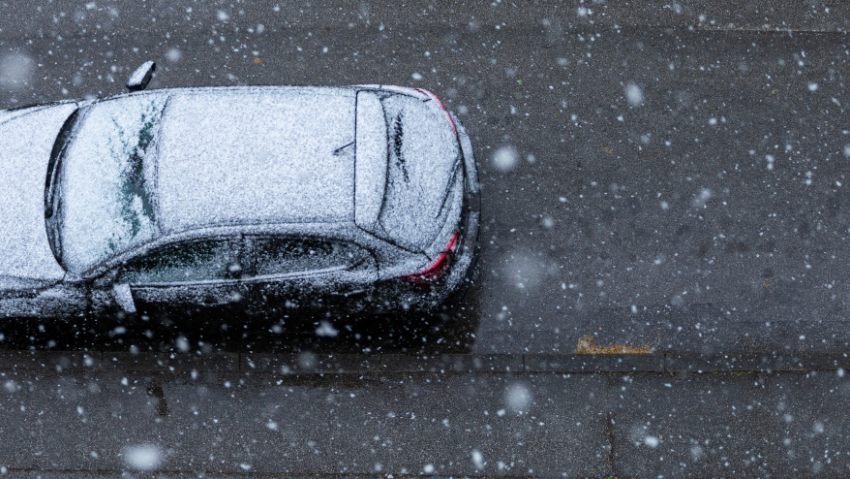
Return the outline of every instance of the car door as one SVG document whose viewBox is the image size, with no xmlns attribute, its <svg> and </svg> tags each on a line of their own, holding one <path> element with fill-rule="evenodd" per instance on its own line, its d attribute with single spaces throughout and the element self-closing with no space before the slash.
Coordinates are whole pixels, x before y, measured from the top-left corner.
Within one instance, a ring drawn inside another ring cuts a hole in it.
<svg viewBox="0 0 850 479">
<path fill-rule="evenodd" d="M 84 284 L 80 282 L 76 283 L 60 282 L 41 282 L 0 276 L 0 318 L 59 320 L 71 321 L 82 318 L 86 311 L 87 303 Z"/>
<path fill-rule="evenodd" d="M 152 318 L 187 319 L 203 316 L 218 316 L 230 313 L 240 303 L 243 293 L 238 277 L 241 269 L 238 260 L 238 239 L 230 238 L 197 240 L 166 245 L 142 256 L 131 259 L 111 273 L 111 281 L 101 281 L 101 288 L 94 293 L 93 306 L 101 314 L 111 311 L 145 315 Z"/>
<path fill-rule="evenodd" d="M 375 259 L 368 250 L 350 242 L 310 237 L 259 235 L 246 235 L 242 257 L 243 262 L 242 281 L 246 291 L 246 309 L 251 315 L 277 319 L 285 319 L 291 316 L 341 315 L 355 313 L 367 308 L 377 275 Z"/>
</svg>

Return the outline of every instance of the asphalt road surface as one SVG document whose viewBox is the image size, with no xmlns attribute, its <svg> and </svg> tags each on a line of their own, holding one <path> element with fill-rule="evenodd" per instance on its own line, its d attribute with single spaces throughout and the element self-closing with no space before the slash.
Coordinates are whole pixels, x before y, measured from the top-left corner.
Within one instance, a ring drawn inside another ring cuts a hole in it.
<svg viewBox="0 0 850 479">
<path fill-rule="evenodd" d="M 159 62 L 152 88 L 270 84 L 325 85 L 373 83 L 419 86 L 435 92 L 457 113 L 471 135 L 482 183 L 482 248 L 477 281 L 462 305 L 456 332 L 424 337 L 424 351 L 546 356 L 621 344 L 659 354 L 797 352 L 843 353 L 850 347 L 850 254 L 850 177 L 850 126 L 847 119 L 850 6 L 837 2 L 680 4 L 676 2 L 515 2 L 499 0 L 469 4 L 417 1 L 395 4 L 152 1 L 130 4 L 107 2 L 0 2 L 0 109 L 67 98 L 119 94 L 128 73 L 145 59 Z M 664 368 L 641 375 L 600 376 L 504 368 L 476 375 L 374 371 L 349 377 L 245 375 L 234 369 L 137 371 L 127 365 L 70 375 L 45 370 L 21 370 L 5 365 L 3 434 L 28 439 L 0 448 L 2 463 L 17 475 L 134 469 L 132 458 L 157 458 L 164 470 L 228 473 L 505 475 L 554 477 L 680 475 L 840 475 L 847 471 L 844 368 L 817 375 L 746 372 L 727 375 L 669 376 Z M 296 341 L 296 348 L 349 353 L 352 345 L 305 335 Z M 119 351 L 137 343 L 108 343 Z M 132 449 L 148 442 L 160 450 Z M 392 339 L 379 347 L 393 353 Z"/>
<path fill-rule="evenodd" d="M 425 87 L 438 93 L 460 117 L 472 135 L 483 187 L 482 252 L 478 285 L 467 298 L 464 320 L 475 334 L 464 342 L 475 352 L 506 353 L 571 352 L 580 338 L 592 334 L 594 344 L 625 344 L 659 351 L 718 352 L 786 349 L 837 351 L 848 348 L 850 218 L 844 193 L 850 150 L 846 85 L 850 45 L 842 31 L 850 15 L 842 5 L 789 6 L 784 10 L 657 5 L 622 7 L 554 3 L 520 7 L 510 3 L 446 6 L 421 1 L 390 9 L 364 3 L 359 7 L 228 3 L 156 2 L 133 6 L 90 1 L 73 7 L 56 3 L 21 5 L 4 2 L 0 33 L 3 66 L 0 108 L 77 97 L 118 94 L 129 71 L 144 60 L 155 59 L 160 66 L 151 88 L 247 84 L 321 84 L 390 83 Z"/>
</svg>

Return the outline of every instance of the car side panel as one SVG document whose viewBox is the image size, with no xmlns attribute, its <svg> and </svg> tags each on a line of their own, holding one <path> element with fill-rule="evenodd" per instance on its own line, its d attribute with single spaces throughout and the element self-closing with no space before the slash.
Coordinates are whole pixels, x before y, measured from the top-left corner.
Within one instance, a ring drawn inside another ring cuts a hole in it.
<svg viewBox="0 0 850 479">
<path fill-rule="evenodd" d="M 241 302 L 245 295 L 244 287 L 236 280 L 193 283 L 130 285 L 130 290 L 136 311 L 135 316 L 148 318 L 153 320 L 188 321 L 229 318 L 240 312 Z M 92 312 L 95 317 L 120 319 L 128 315 L 118 303 L 112 287 L 93 287 L 91 294 Z"/>
<path fill-rule="evenodd" d="M 353 243 L 289 235 L 285 236 L 247 236 L 243 253 L 244 268 L 241 281 L 246 290 L 245 310 L 250 316 L 279 320 L 295 317 L 331 315 L 335 319 L 364 309 L 367 305 L 366 299 L 371 296 L 377 276 L 377 265 L 371 251 Z M 301 252 L 290 258 L 293 248 Z"/>
<path fill-rule="evenodd" d="M 129 285 L 137 312 L 154 318 L 182 319 L 218 318 L 230 313 L 232 308 L 237 307 L 244 296 L 244 289 L 238 280 L 230 280 L 183 284 L 142 285 Z"/>
<path fill-rule="evenodd" d="M 286 322 L 291 319 L 328 319 L 334 321 L 345 320 L 348 315 L 359 313 L 368 307 L 374 286 L 372 281 L 354 283 L 348 278 L 329 273 L 300 278 L 248 280 L 243 283 L 246 289 L 244 308 L 248 315 L 255 318 Z"/>
<path fill-rule="evenodd" d="M 58 283 L 50 286 L 34 288 L 16 288 L 0 289 L 0 319 L 13 318 L 25 318 L 51 320 L 69 320 L 81 318 L 85 315 L 87 305 L 86 290 L 80 285 L 73 285 Z"/>
</svg>

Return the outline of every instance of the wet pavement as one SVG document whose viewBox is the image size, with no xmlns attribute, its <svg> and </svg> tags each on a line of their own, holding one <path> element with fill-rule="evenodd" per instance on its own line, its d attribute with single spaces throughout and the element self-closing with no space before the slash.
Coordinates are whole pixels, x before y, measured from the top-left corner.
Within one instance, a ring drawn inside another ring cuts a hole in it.
<svg viewBox="0 0 850 479">
<path fill-rule="evenodd" d="M 272 474 L 283 477 L 384 477 L 392 475 L 548 477 L 769 477 L 833 477 L 850 471 L 846 429 L 850 386 L 843 367 L 824 367 L 821 372 L 749 368 L 731 372 L 692 373 L 654 370 L 601 374 L 575 372 L 548 357 L 549 371 L 535 367 L 535 356 L 516 363 L 516 356 L 436 358 L 295 355 L 137 355 L 134 359 L 110 353 L 99 356 L 24 351 L 0 356 L 0 409 L 0 435 L 16 440 L 0 443 L 3 471 L 22 478 L 44 473 L 116 475 L 156 468 L 156 477 L 195 473 L 217 475 Z M 581 358 L 559 358 L 578 364 Z"/>
<path fill-rule="evenodd" d="M 0 50 L 24 56 L 25 84 L 6 79 L 0 107 L 86 96 L 120 94 L 125 75 L 143 60 L 156 59 L 160 66 L 151 88 L 210 85 L 391 83 L 426 87 L 438 93 L 459 116 L 471 134 L 479 164 L 483 196 L 480 275 L 461 319 L 475 332 L 459 341 L 474 353 L 572 353 L 581 338 L 591 334 L 595 344 L 622 344 L 664 352 L 845 351 L 849 343 L 846 324 L 850 286 L 846 280 L 850 220 L 843 199 L 848 138 L 845 108 L 848 65 L 845 6 L 765 9 L 756 26 L 751 6 L 672 7 L 648 2 L 640 7 L 517 7 L 507 4 L 455 6 L 450 13 L 426 2 L 390 12 L 366 6 L 342 16 L 329 14 L 335 3 L 300 9 L 272 5 L 195 7 L 177 4 L 126 7 L 94 2 L 75 8 L 46 4 L 40 11 L 20 9 L 0 26 Z"/>
<path fill-rule="evenodd" d="M 404 84 L 433 90 L 456 112 L 473 139 L 482 185 L 482 249 L 477 278 L 450 324 L 368 321 L 319 338 L 315 325 L 233 324 L 130 324 L 93 322 L 4 326 L 0 366 L 0 438 L 0 470 L 15 477 L 166 476 L 385 477 L 392 475 L 550 477 L 830 477 L 848 474 L 848 352 L 850 214 L 844 197 L 850 141 L 846 118 L 850 6 L 829 1 L 794 4 L 641 2 L 624 4 L 540 2 L 532 6 L 506 2 L 444 5 L 421 0 L 393 6 L 323 2 L 317 4 L 149 2 L 130 5 L 93 1 L 77 5 L 0 3 L 0 109 L 69 98 L 118 94 L 128 73 L 145 59 L 159 61 L 152 88 L 255 84 Z M 154 474 L 143 472 L 145 460 L 156 461 Z"/>
</svg>

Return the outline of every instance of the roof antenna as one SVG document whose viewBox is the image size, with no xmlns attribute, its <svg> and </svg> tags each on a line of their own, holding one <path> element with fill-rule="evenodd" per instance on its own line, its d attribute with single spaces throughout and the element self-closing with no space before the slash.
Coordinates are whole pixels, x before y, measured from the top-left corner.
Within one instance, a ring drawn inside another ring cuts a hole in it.
<svg viewBox="0 0 850 479">
<path fill-rule="evenodd" d="M 125 86 L 132 92 L 144 90 L 148 85 L 156 68 L 156 65 L 154 61 L 146 61 L 135 70 L 130 76 Z"/>
</svg>

